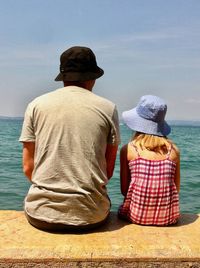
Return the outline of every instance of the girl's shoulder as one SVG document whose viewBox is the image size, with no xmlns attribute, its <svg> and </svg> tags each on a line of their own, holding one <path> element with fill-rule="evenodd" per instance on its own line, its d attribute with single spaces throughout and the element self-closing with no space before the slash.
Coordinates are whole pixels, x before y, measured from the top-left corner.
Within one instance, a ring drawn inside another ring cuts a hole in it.
<svg viewBox="0 0 200 268">
<path fill-rule="evenodd" d="M 134 141 L 132 141 L 128 143 L 127 146 L 127 159 L 129 160 L 133 160 L 137 158 L 138 156 L 137 148 L 136 147 L 134 143 Z"/>
<path fill-rule="evenodd" d="M 178 162 L 180 157 L 180 151 L 176 144 L 175 145 L 172 141 L 171 143 L 172 148 L 171 146 L 171 148 L 170 159 L 176 162 Z"/>
<path fill-rule="evenodd" d="M 131 160 L 135 159 L 137 156 L 137 154 L 133 147 L 133 146 L 132 142 L 130 142 L 126 144 L 121 147 L 120 152 L 120 156 L 122 157 L 126 157 L 128 161 Z"/>
<path fill-rule="evenodd" d="M 180 153 L 178 148 L 170 139 L 168 142 L 167 151 L 165 154 L 161 154 L 160 152 L 153 151 L 146 149 L 142 149 L 137 147 L 134 140 L 125 145 L 127 146 L 127 160 L 135 160 L 136 158 L 141 157 L 145 159 L 154 160 L 165 160 L 169 152 L 169 159 L 174 160 L 172 161 L 178 162 L 180 157 Z"/>
</svg>

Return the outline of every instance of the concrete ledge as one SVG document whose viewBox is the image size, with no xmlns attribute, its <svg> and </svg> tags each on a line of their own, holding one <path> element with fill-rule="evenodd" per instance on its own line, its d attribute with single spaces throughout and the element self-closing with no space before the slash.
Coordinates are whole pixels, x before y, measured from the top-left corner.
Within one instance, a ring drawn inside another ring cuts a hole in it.
<svg viewBox="0 0 200 268">
<path fill-rule="evenodd" d="M 167 227 L 149 227 L 130 224 L 118 219 L 115 213 L 112 213 L 108 222 L 106 225 L 90 233 L 74 234 L 59 234 L 44 232 L 36 229 L 27 223 L 23 212 L 15 211 L 0 211 L 0 267 L 56 267 L 113 267 L 177 267 L 200 267 L 200 220 L 199 215 L 191 214 L 183 214 L 177 226 Z"/>
</svg>

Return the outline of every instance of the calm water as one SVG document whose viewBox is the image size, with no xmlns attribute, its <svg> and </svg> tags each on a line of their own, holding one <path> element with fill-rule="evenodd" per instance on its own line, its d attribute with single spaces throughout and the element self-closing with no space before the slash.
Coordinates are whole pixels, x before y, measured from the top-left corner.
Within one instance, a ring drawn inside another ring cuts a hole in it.
<svg viewBox="0 0 200 268">
<path fill-rule="evenodd" d="M 0 209 L 6 209 L 23 210 L 23 200 L 30 185 L 26 179 L 22 172 L 21 165 L 22 147 L 18 140 L 20 134 L 22 122 L 22 120 L 0 119 Z M 200 127 L 194 126 L 172 126 L 172 132 L 169 137 L 177 144 L 181 151 L 181 190 L 180 197 L 181 211 L 187 213 L 200 213 L 200 155 Z M 119 157 L 117 157 L 116 165 L 114 175 L 107 186 L 112 203 L 112 210 L 116 210 L 123 199 L 120 193 L 119 172 Z M 127 142 L 130 138 L 132 134 L 125 126 L 121 125 L 121 134 L 122 144 Z"/>
</svg>

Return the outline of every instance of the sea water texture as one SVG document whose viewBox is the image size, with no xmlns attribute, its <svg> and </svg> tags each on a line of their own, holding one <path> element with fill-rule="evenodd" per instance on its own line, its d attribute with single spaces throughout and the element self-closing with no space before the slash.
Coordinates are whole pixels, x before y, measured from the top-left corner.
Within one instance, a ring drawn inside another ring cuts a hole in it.
<svg viewBox="0 0 200 268">
<path fill-rule="evenodd" d="M 30 186 L 30 182 L 25 177 L 22 171 L 22 145 L 18 141 L 21 130 L 22 120 L 14 119 L 5 119 L 0 119 L 0 210 L 23 210 L 23 200 Z M 180 197 L 181 213 L 200 213 L 200 125 L 191 125 L 193 124 L 185 125 L 172 125 L 172 131 L 169 137 L 177 144 L 181 152 L 181 186 Z M 120 177 L 119 154 L 118 152 L 114 174 L 108 185 L 108 190 L 112 205 L 112 211 L 116 211 L 123 200 L 123 197 L 120 192 Z M 120 127 L 122 143 L 119 148 L 130 140 L 132 133 L 126 126 L 121 124 Z"/>
</svg>

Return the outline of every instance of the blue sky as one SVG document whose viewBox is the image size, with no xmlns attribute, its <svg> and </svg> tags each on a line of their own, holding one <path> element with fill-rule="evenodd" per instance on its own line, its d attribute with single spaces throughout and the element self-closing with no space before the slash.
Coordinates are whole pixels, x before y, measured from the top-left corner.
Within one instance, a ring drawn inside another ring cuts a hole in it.
<svg viewBox="0 0 200 268">
<path fill-rule="evenodd" d="M 200 120 L 200 0 L 194 0 L 51 0 L 0 0 L 0 34 L 1 38 L 0 47 L 0 115 L 15 116 L 22 116 L 28 103 L 37 96 L 63 86 L 62 83 L 54 81 L 59 69 L 59 56 L 66 49 L 74 45 L 89 46 L 96 54 L 98 65 L 104 69 L 105 75 L 96 81 L 94 92 L 111 100 L 116 103 L 120 114 L 124 110 L 130 109 L 136 105 L 140 97 L 145 94 L 153 94 L 164 98 L 168 104 L 168 110 L 167 119 Z"/>
</svg>

